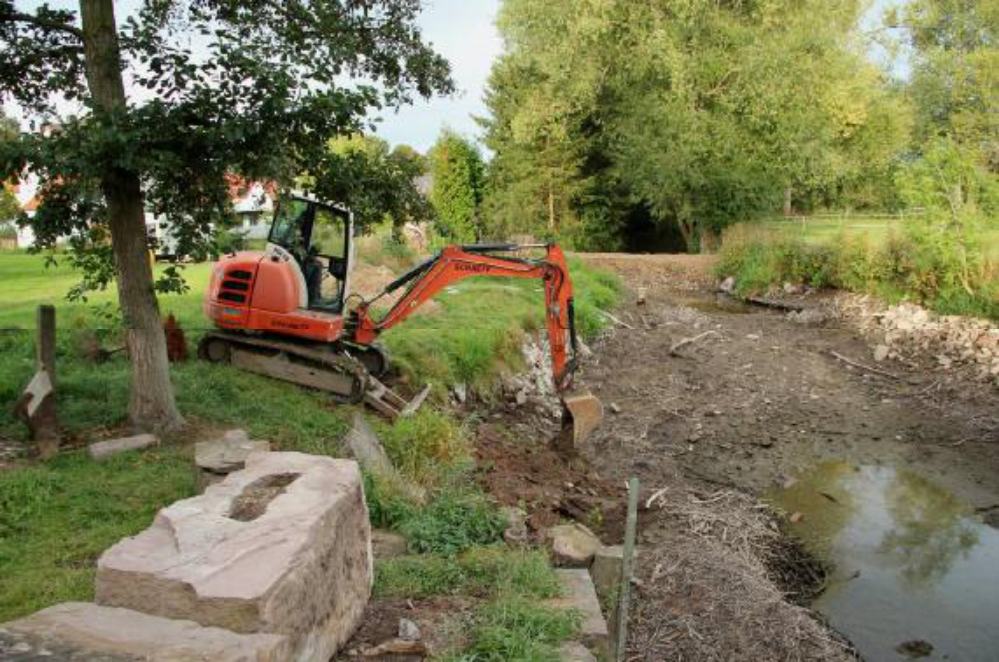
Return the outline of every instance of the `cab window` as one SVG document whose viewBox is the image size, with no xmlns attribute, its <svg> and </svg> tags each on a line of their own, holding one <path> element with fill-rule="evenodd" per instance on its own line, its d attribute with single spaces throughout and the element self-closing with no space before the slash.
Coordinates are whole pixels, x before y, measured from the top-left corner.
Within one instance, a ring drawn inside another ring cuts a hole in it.
<svg viewBox="0 0 999 662">
<path fill-rule="evenodd" d="M 301 251 L 304 247 L 304 239 L 302 232 L 308 205 L 305 201 L 290 199 L 280 203 L 268 240 L 293 252 Z"/>
<path fill-rule="evenodd" d="M 312 247 L 314 253 L 321 255 L 342 258 L 346 257 L 347 245 L 347 228 L 346 217 L 337 211 L 318 207 L 312 233 Z"/>
</svg>

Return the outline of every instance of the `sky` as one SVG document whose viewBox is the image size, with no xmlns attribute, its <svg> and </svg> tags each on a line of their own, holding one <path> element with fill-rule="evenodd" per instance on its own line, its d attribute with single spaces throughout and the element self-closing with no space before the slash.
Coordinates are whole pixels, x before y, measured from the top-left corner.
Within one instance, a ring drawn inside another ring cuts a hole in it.
<svg viewBox="0 0 999 662">
<path fill-rule="evenodd" d="M 450 61 L 458 92 L 451 98 L 436 98 L 428 102 L 420 100 L 396 113 L 383 113 L 383 120 L 376 133 L 393 144 L 407 143 L 424 153 L 430 148 L 442 128 L 447 127 L 473 138 L 480 132 L 472 116 L 486 114 L 482 98 L 492 61 L 501 53 L 502 43 L 494 24 L 500 0 L 430 0 L 419 20 L 425 39 L 433 44 L 436 50 Z"/>
</svg>

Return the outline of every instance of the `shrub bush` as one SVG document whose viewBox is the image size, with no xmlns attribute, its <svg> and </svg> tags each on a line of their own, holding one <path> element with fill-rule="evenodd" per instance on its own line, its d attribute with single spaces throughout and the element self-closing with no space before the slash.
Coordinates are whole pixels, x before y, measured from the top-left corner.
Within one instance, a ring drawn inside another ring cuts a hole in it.
<svg viewBox="0 0 999 662">
<path fill-rule="evenodd" d="M 449 473 L 471 462 L 471 447 L 466 432 L 454 417 L 436 410 L 425 408 L 413 415 L 401 418 L 391 425 L 379 423 L 379 436 L 394 465 L 407 477 L 426 487 L 434 487 Z"/>
</svg>

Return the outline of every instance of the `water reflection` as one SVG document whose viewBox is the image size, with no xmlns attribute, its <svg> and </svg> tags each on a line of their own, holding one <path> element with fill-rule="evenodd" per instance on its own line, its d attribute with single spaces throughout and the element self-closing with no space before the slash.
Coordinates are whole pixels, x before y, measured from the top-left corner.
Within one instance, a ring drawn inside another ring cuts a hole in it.
<svg viewBox="0 0 999 662">
<path fill-rule="evenodd" d="M 887 505 L 892 521 L 892 528 L 886 532 L 881 544 L 881 551 L 893 557 L 900 567 L 901 576 L 906 580 L 917 584 L 934 582 L 946 575 L 957 558 L 966 558 L 969 551 L 980 541 L 974 525 L 967 517 L 967 508 L 949 492 L 910 471 L 895 471 L 886 490 Z"/>
<path fill-rule="evenodd" d="M 999 533 L 975 518 L 958 498 L 913 471 L 838 463 L 821 464 L 788 488 L 772 496 L 786 511 L 803 514 L 793 529 L 815 553 L 836 564 L 833 583 L 815 605 L 843 633 L 851 639 L 866 660 L 904 660 L 902 642 L 925 641 L 933 646 L 926 660 L 999 660 L 999 559 Z"/>
</svg>

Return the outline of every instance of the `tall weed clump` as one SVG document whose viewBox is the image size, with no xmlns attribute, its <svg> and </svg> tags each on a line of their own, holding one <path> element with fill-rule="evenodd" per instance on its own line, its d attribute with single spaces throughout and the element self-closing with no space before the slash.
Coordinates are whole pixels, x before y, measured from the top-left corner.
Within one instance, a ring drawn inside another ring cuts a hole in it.
<svg viewBox="0 0 999 662">
<path fill-rule="evenodd" d="M 817 289 L 835 288 L 876 294 L 890 302 L 908 300 L 925 305 L 943 314 L 960 314 L 999 318 L 999 271 L 995 262 L 986 256 L 981 248 L 971 250 L 980 240 L 967 239 L 961 243 L 942 240 L 943 230 L 926 220 L 910 221 L 902 232 L 891 233 L 881 245 L 874 245 L 865 239 L 843 235 L 832 245 L 813 245 L 802 240 L 774 232 L 736 231 L 726 236 L 717 270 L 719 277 L 735 277 L 737 293 L 744 296 L 763 293 L 784 283 L 803 284 Z"/>
<path fill-rule="evenodd" d="M 786 282 L 803 283 L 818 288 L 828 287 L 835 284 L 837 269 L 837 254 L 832 248 L 819 245 L 811 245 L 786 233 L 738 224 L 725 234 L 720 262 L 717 268 L 720 275 L 736 277 L 738 293 L 745 295 L 764 291 L 772 285 Z"/>
</svg>

